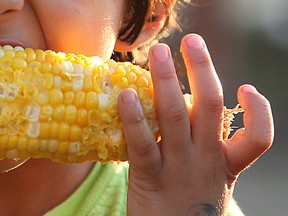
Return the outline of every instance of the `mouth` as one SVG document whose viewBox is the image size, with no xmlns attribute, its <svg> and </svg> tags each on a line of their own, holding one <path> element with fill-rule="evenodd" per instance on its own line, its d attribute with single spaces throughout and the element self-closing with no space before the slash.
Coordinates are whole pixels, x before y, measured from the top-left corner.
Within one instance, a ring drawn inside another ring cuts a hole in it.
<svg viewBox="0 0 288 216">
<path fill-rule="evenodd" d="M 25 48 L 32 47 L 28 45 L 30 44 L 25 43 L 21 41 L 10 40 L 0 39 L 0 46 L 2 46 L 2 47 L 6 45 L 9 45 L 13 47 L 13 48 L 18 46 L 19 47 Z"/>
</svg>

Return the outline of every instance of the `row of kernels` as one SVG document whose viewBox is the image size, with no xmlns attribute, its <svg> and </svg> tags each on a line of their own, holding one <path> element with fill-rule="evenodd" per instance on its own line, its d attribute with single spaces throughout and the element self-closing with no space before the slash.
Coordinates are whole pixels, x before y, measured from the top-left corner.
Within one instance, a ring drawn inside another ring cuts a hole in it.
<svg viewBox="0 0 288 216">
<path fill-rule="evenodd" d="M 81 128 L 77 125 L 70 125 L 66 123 L 50 122 L 41 122 L 40 125 L 40 129 L 39 138 L 42 139 L 56 139 L 60 141 L 81 141 L 83 136 L 83 133 Z"/>
<path fill-rule="evenodd" d="M 50 158 L 52 157 L 56 159 L 61 157 L 62 159 L 66 160 L 66 159 L 72 162 L 76 160 L 78 154 L 81 148 L 81 142 L 72 142 L 66 141 L 50 140 L 30 139 L 22 137 L 17 137 L 18 141 L 18 145 L 13 148 L 0 149 L 0 155 L 1 159 L 7 158 L 10 159 L 26 159 L 30 157 L 37 158 L 44 158 L 42 157 Z M 67 157 L 71 156 L 70 159 Z"/>
<path fill-rule="evenodd" d="M 76 109 L 76 107 L 72 105 L 66 107 L 63 105 L 61 105 L 55 108 L 49 105 L 44 105 L 46 106 L 41 107 L 40 116 L 40 120 L 43 121 L 52 121 L 52 120 L 60 122 L 66 122 L 70 124 L 71 124 L 75 123 L 81 127 L 86 126 L 87 124 L 87 120 L 88 114 L 87 110 L 83 108 L 79 109 Z"/>
<path fill-rule="evenodd" d="M 39 49 L 34 51 L 34 50 L 30 48 L 26 48 L 24 49 L 21 47 L 16 47 L 14 48 L 5 50 L 5 55 L 13 58 L 14 56 L 22 59 L 28 62 L 33 61 L 38 61 L 42 62 L 46 60 L 47 62 L 53 63 L 50 58 L 48 58 L 50 61 L 47 61 L 47 56 L 48 52 L 50 55 L 52 51 L 44 51 Z"/>
<path fill-rule="evenodd" d="M 53 87 L 59 89 L 60 89 L 65 92 L 70 91 L 72 90 L 76 92 L 81 91 L 91 91 L 100 92 L 100 87 L 98 83 L 97 78 L 95 75 L 94 77 L 88 76 L 83 76 L 71 78 L 64 78 L 59 75 L 52 76 L 54 75 L 51 74 L 43 77 L 44 81 L 42 82 L 48 82 L 50 85 L 51 86 L 53 82 Z M 50 79 L 48 80 L 44 80 L 48 78 Z"/>
<path fill-rule="evenodd" d="M 73 103 L 77 108 L 84 107 L 88 109 L 94 109 L 98 107 L 98 95 L 96 92 L 90 91 L 86 93 L 81 91 L 82 92 L 75 92 L 77 93 L 71 92 L 63 93 L 61 90 L 57 89 L 53 89 L 50 91 L 50 95 L 49 99 L 51 105 L 55 107 L 62 104 L 68 104 Z"/>
</svg>

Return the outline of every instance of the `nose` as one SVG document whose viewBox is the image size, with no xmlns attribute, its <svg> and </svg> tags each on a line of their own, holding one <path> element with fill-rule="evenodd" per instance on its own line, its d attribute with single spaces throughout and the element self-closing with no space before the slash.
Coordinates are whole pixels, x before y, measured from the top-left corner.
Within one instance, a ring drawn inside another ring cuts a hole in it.
<svg viewBox="0 0 288 216">
<path fill-rule="evenodd" d="M 22 9 L 24 5 L 24 1 L 26 0 L 0 0 L 0 15 L 3 14 L 7 14 L 9 13 L 18 11 Z"/>
</svg>

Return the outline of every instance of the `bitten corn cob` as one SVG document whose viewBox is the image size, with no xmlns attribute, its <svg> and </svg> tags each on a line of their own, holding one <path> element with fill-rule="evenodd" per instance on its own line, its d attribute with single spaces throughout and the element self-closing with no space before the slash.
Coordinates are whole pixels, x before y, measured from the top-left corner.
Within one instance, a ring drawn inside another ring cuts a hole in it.
<svg viewBox="0 0 288 216">
<path fill-rule="evenodd" d="M 137 92 L 149 125 L 156 136 L 158 129 L 155 108 L 153 102 L 153 88 L 150 73 L 139 67 L 127 62 L 116 63 L 112 60 L 103 61 L 98 57 L 87 57 L 82 55 L 66 54 L 61 52 L 57 53 L 50 50 L 33 50 L 29 48 L 13 47 L 7 45 L 0 48 L 0 159 L 49 158 L 56 161 L 70 163 L 80 163 L 86 161 L 124 161 L 128 159 L 122 127 L 117 108 L 117 98 L 121 90 L 128 88 L 134 88 Z M 226 137 L 230 130 L 231 115 L 226 121 Z"/>
</svg>

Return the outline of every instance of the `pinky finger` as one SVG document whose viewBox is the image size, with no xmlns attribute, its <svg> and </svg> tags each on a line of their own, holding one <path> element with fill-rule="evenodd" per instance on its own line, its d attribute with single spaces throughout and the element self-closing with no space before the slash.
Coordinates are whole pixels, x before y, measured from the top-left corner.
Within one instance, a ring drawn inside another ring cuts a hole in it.
<svg viewBox="0 0 288 216">
<path fill-rule="evenodd" d="M 273 119 L 270 105 L 267 99 L 259 93 L 257 91 L 253 86 L 249 85 L 244 85 L 239 88 L 238 95 L 239 102 L 245 111 L 244 116 L 244 127 L 236 132 L 232 138 L 232 139 L 226 142 L 226 155 L 228 162 L 230 171 L 237 176 L 240 172 L 248 166 L 252 164 L 256 159 L 269 149 L 273 142 L 274 132 Z"/>
</svg>

